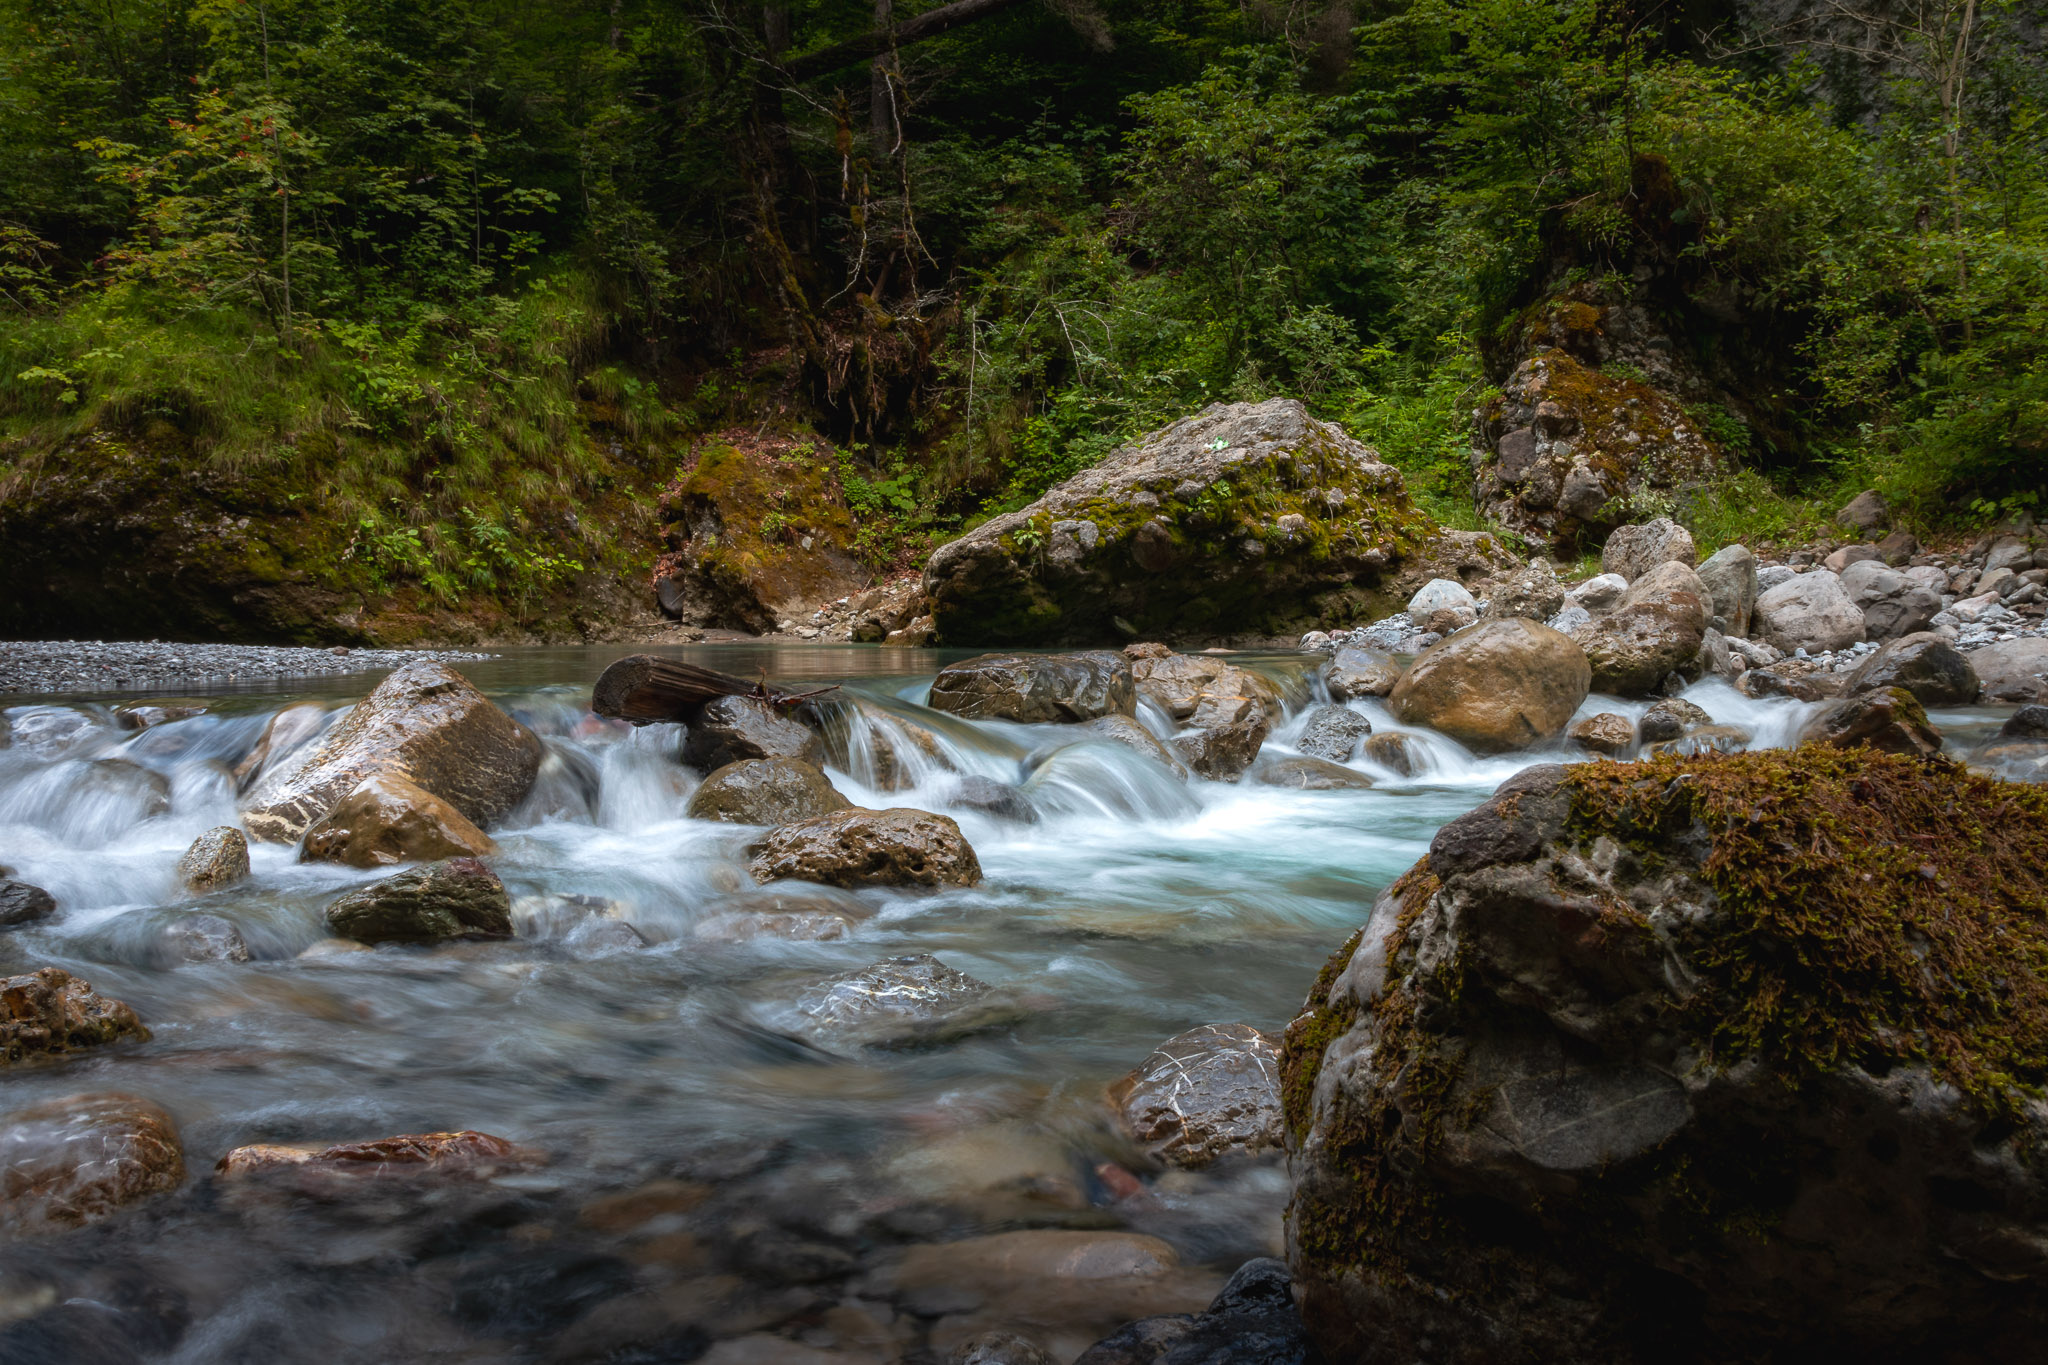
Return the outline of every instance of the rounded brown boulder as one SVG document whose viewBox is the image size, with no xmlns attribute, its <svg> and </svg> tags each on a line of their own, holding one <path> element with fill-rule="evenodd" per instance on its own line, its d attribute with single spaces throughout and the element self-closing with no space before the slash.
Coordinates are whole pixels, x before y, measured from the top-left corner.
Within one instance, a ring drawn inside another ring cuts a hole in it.
<svg viewBox="0 0 2048 1365">
<path fill-rule="evenodd" d="M 151 1101 L 115 1092 L 73 1096 L 19 1110 L 0 1121 L 0 1229 L 18 1235 L 82 1226 L 150 1196 L 176 1189 L 185 1174 L 179 1134 L 170 1115 Z"/>
<path fill-rule="evenodd" d="M 908 807 L 877 810 L 855 808 L 776 828 L 757 845 L 749 870 L 760 881 L 790 878 L 850 888 L 876 886 L 973 886 L 981 880 L 980 863 L 954 819 Z"/>
<path fill-rule="evenodd" d="M 731 762 L 711 773 L 692 795 L 686 813 L 689 818 L 758 825 L 780 825 L 810 819 L 850 808 L 850 802 L 834 788 L 821 770 L 797 758 L 762 758 Z"/>
<path fill-rule="evenodd" d="M 133 1009 L 121 1001 L 96 994 L 90 984 L 58 968 L 47 967 L 25 975 L 0 978 L 0 1064 L 20 1061 L 29 1057 L 68 1052 L 130 1037 L 146 1040 L 150 1035 Z"/>
<path fill-rule="evenodd" d="M 405 871 L 343 895 L 326 910 L 327 925 L 336 935 L 369 944 L 388 942 L 427 943 L 462 937 L 509 937 L 513 931 L 508 893 L 499 878 L 475 858 L 459 857 Z"/>
<path fill-rule="evenodd" d="M 1559 736 L 1590 689 L 1591 668 L 1583 651 L 1564 634 L 1524 618 L 1508 618 L 1485 622 L 1438 642 L 1418 657 L 1389 698 L 1389 707 L 1404 723 L 1432 727 L 1480 754 L 1524 749 Z"/>
<path fill-rule="evenodd" d="M 300 851 L 300 861 L 329 861 L 364 868 L 461 856 L 479 856 L 495 852 L 496 844 L 457 809 L 398 773 L 380 773 L 364 781 L 307 831 Z"/>
</svg>

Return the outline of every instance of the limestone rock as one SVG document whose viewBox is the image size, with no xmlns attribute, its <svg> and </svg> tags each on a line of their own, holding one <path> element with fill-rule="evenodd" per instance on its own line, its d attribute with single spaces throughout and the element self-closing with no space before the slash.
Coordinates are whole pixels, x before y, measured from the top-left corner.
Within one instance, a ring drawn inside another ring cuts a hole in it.
<svg viewBox="0 0 2048 1365">
<path fill-rule="evenodd" d="M 745 759 L 794 758 L 815 767 L 825 762 L 824 743 L 816 733 L 756 697 L 728 696 L 717 698 L 701 707 L 689 722 L 681 754 L 682 762 L 705 773 Z"/>
<path fill-rule="evenodd" d="M 1750 633 L 1756 599 L 1758 595 L 1757 562 L 1753 553 L 1741 544 L 1731 544 L 1717 551 L 1698 567 L 1697 573 L 1710 598 L 1710 614 L 1722 622 L 1721 630 L 1728 636 L 1743 637 Z"/>
<path fill-rule="evenodd" d="M 1851 695 L 1898 686 L 1909 692 L 1924 706 L 1959 706 L 1974 703 L 1982 685 L 1969 659 L 1939 634 L 1921 632 L 1890 641 L 1867 658 L 1850 677 L 1845 690 Z"/>
<path fill-rule="evenodd" d="M 1646 523 L 1620 526 L 1609 535 L 1602 549 L 1602 572 L 1619 574 L 1631 584 L 1661 564 L 1676 563 L 1690 570 L 1697 562 L 1697 552 L 1690 533 L 1668 518 L 1659 518 Z"/>
<path fill-rule="evenodd" d="M 1158 1161 L 1196 1169 L 1225 1157 L 1276 1149 L 1283 1145 L 1277 1040 L 1247 1024 L 1201 1026 L 1163 1042 L 1139 1067 L 1111 1087 L 1111 1100 L 1128 1135 Z"/>
<path fill-rule="evenodd" d="M 973 886 L 981 880 L 980 864 L 956 822 L 948 817 L 910 808 L 894 808 L 878 811 L 854 808 L 772 829 L 757 846 L 748 870 L 759 880 L 795 879 L 848 888 L 875 886 Z"/>
<path fill-rule="evenodd" d="M 1303 754 L 1340 763 L 1349 761 L 1356 753 L 1362 741 L 1372 733 L 1372 725 L 1362 714 L 1341 706 L 1324 706 L 1310 712 L 1296 745 Z"/>
<path fill-rule="evenodd" d="M 1427 629 L 1434 614 L 1440 610 L 1461 608 L 1471 610 L 1476 617 L 1476 601 L 1462 583 L 1452 579 L 1437 578 L 1429 581 L 1410 598 L 1405 609 L 1412 624 L 1418 629 Z"/>
<path fill-rule="evenodd" d="M 133 1009 L 122 1002 L 96 994 L 89 983 L 57 968 L 47 967 L 28 974 L 0 978 L 0 1064 L 19 1062 L 27 1058 L 72 1052 L 127 1038 L 145 1040 L 150 1036 Z"/>
<path fill-rule="evenodd" d="M 1110 714 L 1133 715 L 1136 696 L 1131 666 L 1122 656 L 1106 650 L 1062 655 L 985 654 L 941 669 L 933 681 L 928 703 L 935 710 L 977 719 L 1001 719 L 1030 723 L 1083 721 Z"/>
<path fill-rule="evenodd" d="M 143 1200 L 178 1188 L 186 1174 L 179 1135 L 172 1117 L 154 1102 L 121 1093 L 90 1093 L 32 1105 L 0 1118 L 0 1230 L 17 1237 L 50 1232 L 95 1222 Z"/>
<path fill-rule="evenodd" d="M 367 778 L 380 773 L 396 773 L 452 805 L 474 824 L 483 828 L 510 811 L 526 795 L 539 769 L 543 750 L 538 738 L 484 697 L 460 674 L 440 662 L 422 661 L 401 666 L 312 746 L 303 760 L 278 769 L 261 781 L 244 807 L 244 825 L 252 838 L 292 843 Z"/>
<path fill-rule="evenodd" d="M 1762 593 L 1758 599 L 1756 613 L 1758 631 L 1769 644 L 1788 655 L 1801 647 L 1811 652 L 1839 650 L 1864 638 L 1863 612 L 1850 598 L 1836 575 L 1822 568 L 1790 578 Z"/>
<path fill-rule="evenodd" d="M 397 772 L 384 772 L 367 778 L 307 830 L 300 849 L 300 861 L 325 861 L 365 868 L 457 857 L 478 857 L 497 852 L 497 845 L 450 803 L 440 799 Z"/>
<path fill-rule="evenodd" d="M 735 761 L 713 771 L 692 795 L 686 813 L 689 818 L 768 826 L 791 824 L 851 808 L 851 803 L 834 788 L 824 773 L 808 763 L 793 758 L 764 758 Z"/>
<path fill-rule="evenodd" d="M 1582 581 L 1566 594 L 1569 602 L 1582 608 L 1592 615 L 1604 614 L 1618 606 L 1629 587 L 1629 581 L 1618 573 L 1604 572 Z"/>
<path fill-rule="evenodd" d="M 1882 752 L 1922 757 L 1940 754 L 1942 747 L 1941 735 L 1928 721 L 1923 707 L 1914 694 L 1900 687 L 1874 689 L 1832 702 L 1803 726 L 1798 739 L 1799 744 L 1820 744 L 1840 748 L 1867 746 Z"/>
<path fill-rule="evenodd" d="M 1522 617 L 1486 622 L 1432 646 L 1417 658 L 1388 700 L 1389 709 L 1405 723 L 1433 727 L 1481 754 L 1523 749 L 1558 737 L 1588 692 L 1592 674 L 1584 652 L 1567 637 Z"/>
<path fill-rule="evenodd" d="M 13 928 L 42 921 L 55 914 L 56 902 L 49 892 L 40 887 L 10 879 L 0 880 L 0 928 Z"/>
<path fill-rule="evenodd" d="M 1568 732 L 1568 737 L 1588 751 L 1608 757 L 1618 756 L 1633 747 L 1636 739 L 1636 727 L 1627 717 L 1611 712 L 1603 712 L 1573 723 Z"/>
<path fill-rule="evenodd" d="M 198 836 L 181 857 L 175 870 L 180 882 L 191 891 L 206 892 L 239 882 L 249 876 L 251 867 L 246 837 L 238 827 L 218 826 Z"/>
<path fill-rule="evenodd" d="M 509 937 L 512 933 L 509 896 L 499 878 L 474 857 L 458 857 L 408 870 L 347 893 L 330 904 L 325 915 L 329 928 L 339 936 L 368 944 L 389 942 L 429 943 L 467 937 Z"/>
</svg>

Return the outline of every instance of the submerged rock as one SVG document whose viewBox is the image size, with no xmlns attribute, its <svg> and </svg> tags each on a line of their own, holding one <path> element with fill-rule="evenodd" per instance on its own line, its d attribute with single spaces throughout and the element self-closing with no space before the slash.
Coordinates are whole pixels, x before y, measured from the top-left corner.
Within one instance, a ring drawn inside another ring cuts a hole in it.
<svg viewBox="0 0 2048 1365">
<path fill-rule="evenodd" d="M 502 1172 L 544 1164 L 544 1154 L 497 1136 L 473 1130 L 409 1134 L 321 1147 L 283 1144 L 254 1144 L 234 1148 L 221 1157 L 214 1168 L 217 1176 L 228 1180 L 288 1174 L 295 1184 L 337 1191 L 366 1180 L 427 1176 L 485 1178 Z"/>
<path fill-rule="evenodd" d="M 23 882 L 8 879 L 0 881 L 0 928 L 12 928 L 44 920 L 55 914 L 57 904 L 51 894 L 42 888 Z"/>
<path fill-rule="evenodd" d="M 1398 731 L 1378 732 L 1366 739 L 1362 748 L 1362 757 L 1394 772 L 1403 777 L 1415 777 L 1427 766 L 1414 737 Z"/>
<path fill-rule="evenodd" d="M 93 1223 L 138 1202 L 178 1188 L 184 1177 L 183 1153 L 176 1125 L 165 1109 L 145 1099 L 119 1093 L 93 1093 L 37 1104 L 0 1118 L 0 1230 L 20 1237 Z"/>
<path fill-rule="evenodd" d="M 1127 1134 L 1157 1160 L 1191 1169 L 1206 1166 L 1221 1158 L 1277 1149 L 1283 1144 L 1277 1040 L 1246 1024 L 1202 1026 L 1165 1041 L 1136 1069 L 1111 1087 L 1110 1099 Z"/>
<path fill-rule="evenodd" d="M 1310 712 L 1296 746 L 1305 755 L 1338 763 L 1348 762 L 1357 752 L 1361 744 L 1372 732 L 1371 722 L 1362 715 L 1343 706 L 1324 706 Z"/>
<path fill-rule="evenodd" d="M 803 1035 L 828 1047 L 900 1047 L 936 1043 L 1016 1021 L 1021 1012 L 1011 995 L 948 966 L 927 953 L 889 959 L 825 979 L 802 992 L 793 1005 L 794 1027 Z"/>
<path fill-rule="evenodd" d="M 47 967 L 25 975 L 0 978 L 0 1063 L 14 1063 L 30 1058 L 71 1052 L 127 1038 L 145 1040 L 150 1036 L 133 1009 L 123 1002 L 98 995 L 87 982 L 60 969 Z"/>
<path fill-rule="evenodd" d="M 1249 770 L 1250 780 L 1261 785 L 1306 790 L 1331 790 L 1368 789 L 1375 784 L 1370 776 L 1326 759 L 1302 756 L 1281 756 L 1259 762 Z"/>
<path fill-rule="evenodd" d="M 1132 715 L 1135 703 L 1134 681 L 1128 660 L 1112 651 L 1093 651 L 1061 655 L 985 654 L 941 669 L 932 681 L 928 704 L 935 710 L 974 719 L 1000 719 L 1029 723 L 1084 721 L 1111 714 Z"/>
<path fill-rule="evenodd" d="M 249 961 L 251 954 L 240 930 L 232 921 L 214 914 L 193 913 L 178 915 L 158 931 L 155 941 L 155 958 L 168 965 L 213 962 L 241 963 Z"/>
<path fill-rule="evenodd" d="M 772 829 L 757 846 L 748 870 L 761 882 L 788 878 L 850 888 L 878 886 L 973 886 L 981 880 L 981 868 L 973 850 L 952 818 L 909 808 L 874 810 L 855 808 Z"/>
<path fill-rule="evenodd" d="M 513 933 L 508 894 L 499 878 L 475 858 L 458 857 L 408 870 L 345 894 L 328 906 L 325 917 L 329 928 L 337 935 L 364 943 L 430 943 L 469 937 L 508 937 Z"/>
<path fill-rule="evenodd" d="M 450 803 L 440 799 L 398 773 L 378 773 L 365 780 L 306 831 L 300 851 L 300 861 L 326 861 L 364 868 L 456 857 L 478 857 L 497 852 L 497 845 Z"/>
<path fill-rule="evenodd" d="M 422 660 L 397 669 L 309 749 L 304 758 L 274 771 L 260 782 L 244 810 L 244 824 L 252 838 L 292 843 L 367 778 L 380 773 L 395 773 L 454 806 L 467 820 L 483 828 L 512 810 L 532 786 L 543 756 L 539 739 L 482 695 L 464 676 L 442 663 Z"/>
<path fill-rule="evenodd" d="M 2036 1253 L 2048 1182 L 2028 1155 L 2048 1143 L 2048 1115 L 2032 1089 L 2048 1072 L 2048 982 L 2030 965 L 2048 946 L 2048 921 L 2012 909 L 2048 897 L 2048 794 L 1872 750 L 1810 747 L 1713 758 L 1531 768 L 1439 833 L 1428 856 L 1379 899 L 1365 928 L 1330 961 L 1288 1031 L 1281 1064 L 1294 1186 L 1288 1246 L 1310 1332 L 1326 1360 L 1425 1359 L 1447 1365 L 1542 1359 L 1619 1365 L 1678 1358 L 1714 1365 L 1847 1353 L 1868 1359 L 1988 1359 L 2030 1353 L 2048 1324 L 2048 1260 Z"/>
<path fill-rule="evenodd" d="M 803 760 L 788 758 L 742 759 L 714 770 L 692 795 L 686 813 L 691 818 L 755 825 L 779 825 L 798 822 L 850 808 L 851 803 L 835 789 L 822 771 Z"/>
<path fill-rule="evenodd" d="M 149 818 L 169 812 L 172 804 L 170 782 L 163 774 L 127 759 L 103 758 L 90 761 L 72 792 L 72 799 L 109 799 L 130 803 L 137 818 Z"/>
<path fill-rule="evenodd" d="M 1036 824 L 1040 817 L 1028 794 L 1019 787 L 980 775 L 964 775 L 953 781 L 946 794 L 945 803 L 952 808 L 968 810 L 1023 824 Z"/>
<path fill-rule="evenodd" d="M 207 892 L 240 882 L 249 876 L 251 868 L 246 837 L 238 827 L 218 826 L 198 836 L 181 857 L 175 873 L 186 888 L 195 892 Z"/>
<path fill-rule="evenodd" d="M 706 773 L 745 759 L 791 758 L 818 768 L 825 762 L 825 747 L 821 738 L 806 726 L 788 717 L 768 702 L 752 696 L 723 696 L 706 703 L 691 717 L 681 752 L 681 762 Z"/>
<path fill-rule="evenodd" d="M 1188 771 L 1173 750 L 1143 725 L 1129 716 L 1112 715 L 1098 718 L 1076 727 L 1091 735 L 1120 744 L 1160 763 L 1184 781 L 1189 776 Z"/>
<path fill-rule="evenodd" d="M 1520 617 L 1485 622 L 1431 646 L 1419 656 L 1388 699 L 1389 708 L 1405 723 L 1433 727 L 1481 754 L 1523 749 L 1558 737 L 1589 690 L 1592 673 L 1582 650 L 1568 638 L 1543 625 Z"/>
<path fill-rule="evenodd" d="M 1646 711 L 1637 724 L 1637 738 L 1645 744 L 1675 740 L 1692 728 L 1713 723 L 1711 715 L 1695 704 L 1674 697 L 1654 704 Z"/>
</svg>

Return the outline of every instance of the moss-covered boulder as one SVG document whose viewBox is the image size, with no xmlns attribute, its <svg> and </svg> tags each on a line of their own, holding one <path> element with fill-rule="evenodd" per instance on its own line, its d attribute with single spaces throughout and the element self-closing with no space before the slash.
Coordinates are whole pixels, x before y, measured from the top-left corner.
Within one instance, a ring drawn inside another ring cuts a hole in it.
<svg viewBox="0 0 2048 1365">
<path fill-rule="evenodd" d="M 1217 405 L 1124 446 L 1019 511 L 996 518 L 932 553 L 923 582 L 942 644 L 1097 643 L 1123 634 L 1179 639 L 1282 636 L 1384 614 L 1430 577 L 1476 578 L 1513 562 L 1493 536 L 1446 531 L 1411 503 L 1399 473 L 1337 427 L 1315 420 L 1294 400 Z"/>
<path fill-rule="evenodd" d="M 1466 1362 L 1721 1362 L 1837 1358 L 1958 1361 L 2032 1355 L 2048 1326 L 2048 1104 L 2048 794 L 1904 756 L 1812 746 L 1796 750 L 1530 768 L 1438 834 L 1428 856 L 1379 898 L 1365 927 L 1331 959 L 1287 1033 L 1281 1072 L 1295 1188 L 1287 1234 L 1305 1317 L 1326 1359 Z"/>
</svg>

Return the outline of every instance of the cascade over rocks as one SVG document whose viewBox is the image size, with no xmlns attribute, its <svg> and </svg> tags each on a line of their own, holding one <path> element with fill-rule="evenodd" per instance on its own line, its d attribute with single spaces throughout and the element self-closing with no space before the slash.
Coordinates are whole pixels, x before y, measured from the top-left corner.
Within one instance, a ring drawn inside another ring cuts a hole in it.
<svg viewBox="0 0 2048 1365">
<path fill-rule="evenodd" d="M 1304 756 L 1281 756 L 1258 761 L 1248 771 L 1249 778 L 1256 784 L 1301 790 L 1367 790 L 1375 785 L 1371 777 L 1352 768 L 1320 758 Z"/>
<path fill-rule="evenodd" d="M 833 787 L 823 772 L 802 760 L 783 758 L 737 760 L 712 772 L 692 795 L 686 813 L 690 818 L 773 826 L 799 822 L 851 808 L 851 803 Z"/>
<path fill-rule="evenodd" d="M 1172 743 L 1177 755 L 1193 773 L 1209 780 L 1235 782 L 1257 757 L 1270 728 L 1261 711 L 1250 716 L 1195 730 L 1175 737 Z"/>
<path fill-rule="evenodd" d="M 877 811 L 857 807 L 774 828 L 756 846 L 748 871 L 761 882 L 787 878 L 847 888 L 878 886 L 973 886 L 981 881 L 981 868 L 973 850 L 952 818 L 910 808 L 893 808 Z"/>
<path fill-rule="evenodd" d="M 512 810 L 532 786 L 544 752 L 537 737 L 487 699 L 459 673 L 441 662 L 419 661 L 398 668 L 307 751 L 303 758 L 266 775 L 244 807 L 244 824 L 250 835 L 262 841 L 293 842 L 370 776 L 394 772 L 455 807 L 467 820 L 483 828 Z"/>
<path fill-rule="evenodd" d="M 0 928 L 12 928 L 41 921 L 54 915 L 57 907 L 54 898 L 45 889 L 23 882 L 7 879 L 0 881 Z"/>
<path fill-rule="evenodd" d="M 1381 614 L 1431 577 L 1473 578 L 1509 565 L 1512 556 L 1492 536 L 1445 531 L 1412 504 L 1399 473 L 1334 425 L 1317 421 L 1295 400 L 1277 399 L 1255 404 L 1216 404 L 1121 448 L 1021 510 L 995 518 L 931 554 L 923 585 L 942 642 L 1048 644 L 1109 639 L 1120 619 L 1142 636 L 1296 635 L 1317 626 Z"/>
<path fill-rule="evenodd" d="M 941 669 L 932 682 L 928 703 L 933 709 L 972 719 L 1001 719 L 1027 723 L 1084 721 L 1111 714 L 1132 715 L 1136 704 L 1133 672 L 1125 657 L 1109 650 L 1058 655 L 985 654 Z"/>
<path fill-rule="evenodd" d="M 1483 806 L 1440 829 L 1428 856 L 1377 900 L 1367 926 L 1331 959 L 1287 1033 L 1281 1067 L 1294 1189 L 1287 1240 L 1307 1326 L 1326 1360 L 1545 1361 L 1632 1365 L 1679 1358 L 1708 1365 L 1849 1355 L 1886 1362 L 2032 1355 L 2048 1322 L 2048 1260 L 2039 1253 L 2048 1183 L 2033 1156 L 2048 1138 L 2038 1087 L 2048 1076 L 2048 982 L 2030 965 L 2048 945 L 2048 793 L 1868 749 L 1807 749 L 1525 769 Z"/>
<path fill-rule="evenodd" d="M 1305 755 L 1338 763 L 1348 762 L 1357 752 L 1362 742 L 1372 734 L 1372 725 L 1366 717 L 1343 706 L 1323 706 L 1310 713 L 1295 746 Z"/>
<path fill-rule="evenodd" d="M 1433 727 L 1481 754 L 1523 749 L 1558 737 L 1590 689 L 1592 673 L 1584 653 L 1568 637 L 1523 617 L 1484 622 L 1437 643 L 1419 655 L 1388 699 L 1389 708 L 1405 723 Z"/>
</svg>

